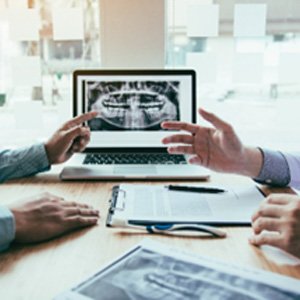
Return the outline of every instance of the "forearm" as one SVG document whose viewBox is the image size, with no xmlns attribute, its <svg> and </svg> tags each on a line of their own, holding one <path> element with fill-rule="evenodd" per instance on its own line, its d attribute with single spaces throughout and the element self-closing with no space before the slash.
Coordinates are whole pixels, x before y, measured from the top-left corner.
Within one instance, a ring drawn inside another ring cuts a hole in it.
<svg viewBox="0 0 300 300">
<path fill-rule="evenodd" d="M 251 177 L 251 178 L 256 177 L 259 175 L 263 165 L 263 154 L 260 150 L 259 148 L 251 147 L 245 147 L 242 156 L 242 160 L 241 158 L 238 164 L 239 164 L 239 169 L 238 174 L 246 176 Z"/>
<path fill-rule="evenodd" d="M 14 217 L 10 210 L 8 208 L 0 206 L 0 252 L 7 250 L 11 242 L 14 240 L 15 236 L 15 226 Z"/>
<path fill-rule="evenodd" d="M 10 179 L 18 178 L 33 175 L 39 172 L 45 171 L 49 169 L 49 164 L 47 156 L 45 149 L 44 144 L 37 144 L 32 146 L 20 149 L 12 150 L 5 150 L 0 153 L 0 182 Z"/>
</svg>

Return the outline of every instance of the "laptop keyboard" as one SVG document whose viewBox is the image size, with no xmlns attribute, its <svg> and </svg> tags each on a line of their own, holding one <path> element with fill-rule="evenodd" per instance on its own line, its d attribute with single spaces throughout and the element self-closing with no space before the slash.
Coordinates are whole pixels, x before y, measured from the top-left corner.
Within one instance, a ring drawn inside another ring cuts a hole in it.
<svg viewBox="0 0 300 300">
<path fill-rule="evenodd" d="M 98 165 L 109 164 L 187 164 L 185 157 L 182 155 L 170 155 L 166 153 L 143 153 L 145 154 L 139 153 L 106 153 L 96 154 L 87 154 L 85 159 L 83 163 L 86 164 L 94 164 Z"/>
</svg>

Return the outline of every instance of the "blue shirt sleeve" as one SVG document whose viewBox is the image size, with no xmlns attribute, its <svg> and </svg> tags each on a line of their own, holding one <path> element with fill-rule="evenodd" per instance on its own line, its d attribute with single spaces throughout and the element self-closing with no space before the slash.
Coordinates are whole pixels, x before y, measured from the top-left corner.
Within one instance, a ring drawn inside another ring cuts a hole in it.
<svg viewBox="0 0 300 300">
<path fill-rule="evenodd" d="M 256 182 L 273 186 L 277 186 L 282 187 L 286 186 L 290 183 L 291 179 L 290 168 L 285 156 L 281 152 L 264 149 L 259 149 L 263 155 L 263 164 L 262 168 L 258 177 L 254 179 Z"/>
<path fill-rule="evenodd" d="M 14 240 L 15 236 L 15 222 L 14 217 L 10 210 L 4 206 L 0 206 L 0 252 L 4 251 L 9 248 L 10 243 Z"/>
<path fill-rule="evenodd" d="M 290 173 L 290 181 L 289 186 L 290 186 L 299 190 L 300 190 L 300 153 L 298 152 L 290 153 L 286 153 L 285 151 L 284 155 L 287 161 L 289 167 Z"/>
<path fill-rule="evenodd" d="M 45 171 L 50 169 L 49 163 L 44 144 L 40 143 L 32 146 L 14 150 L 6 150 L 0 151 L 0 182 L 7 181 L 5 180 L 11 179 L 34 175 L 39 172 Z"/>
</svg>

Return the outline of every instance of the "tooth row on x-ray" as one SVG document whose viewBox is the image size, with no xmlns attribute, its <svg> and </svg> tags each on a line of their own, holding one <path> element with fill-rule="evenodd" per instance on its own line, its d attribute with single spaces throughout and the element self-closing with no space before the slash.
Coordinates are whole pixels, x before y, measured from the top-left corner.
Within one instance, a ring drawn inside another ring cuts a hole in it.
<svg viewBox="0 0 300 300">
<path fill-rule="evenodd" d="M 87 82 L 87 94 L 88 110 L 99 111 L 99 117 L 89 122 L 90 130 L 161 130 L 160 123 L 165 120 L 180 120 L 179 99 L 180 82 L 176 81 L 128 81 L 98 82 Z"/>
</svg>

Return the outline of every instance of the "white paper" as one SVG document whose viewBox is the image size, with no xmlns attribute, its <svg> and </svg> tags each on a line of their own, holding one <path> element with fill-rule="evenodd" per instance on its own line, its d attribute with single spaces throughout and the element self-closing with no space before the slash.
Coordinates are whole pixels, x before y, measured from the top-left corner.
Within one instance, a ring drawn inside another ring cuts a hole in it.
<svg viewBox="0 0 300 300">
<path fill-rule="evenodd" d="M 12 77 L 13 83 L 16 87 L 21 86 L 29 86 L 36 87 L 41 86 L 41 62 L 40 57 L 36 56 L 23 56 L 21 57 L 15 57 L 13 58 L 11 63 L 12 69 Z"/>
<path fill-rule="evenodd" d="M 7 0 L 8 6 L 10 8 L 20 8 L 24 9 L 28 8 L 28 0 Z"/>
<path fill-rule="evenodd" d="M 215 54 L 213 53 L 188 53 L 187 56 L 187 61 L 186 63 L 187 67 L 195 70 L 197 74 L 197 83 L 212 83 L 216 82 L 217 74 L 217 58 Z"/>
<path fill-rule="evenodd" d="M 238 54 L 234 57 L 233 70 L 233 81 L 234 83 L 257 84 L 262 83 L 263 77 L 263 66 L 264 58 L 262 54 Z"/>
<path fill-rule="evenodd" d="M 125 209 L 117 210 L 112 217 L 121 220 L 135 220 L 161 222 L 199 222 L 215 224 L 216 223 L 234 223 L 238 224 L 245 223 L 251 223 L 251 216 L 264 199 L 262 195 L 254 185 L 244 188 L 226 188 L 226 192 L 217 194 L 195 193 L 176 191 L 170 191 L 162 185 L 152 186 L 123 184 L 119 188 L 126 193 L 126 197 L 120 195 L 116 203 L 116 207 L 125 207 Z"/>
<path fill-rule="evenodd" d="M 265 36 L 266 32 L 267 10 L 267 4 L 235 4 L 234 23 L 234 37 L 261 37 Z"/>
<path fill-rule="evenodd" d="M 279 83 L 284 83 L 282 84 L 289 83 L 300 83 L 300 54 L 294 53 L 283 53 L 280 55 L 279 62 Z"/>
<path fill-rule="evenodd" d="M 37 9 L 9 9 L 9 18 L 10 36 L 13 41 L 39 41 L 39 30 L 40 22 L 39 13 Z"/>
<path fill-rule="evenodd" d="M 215 37 L 219 35 L 219 5 L 191 5 L 188 7 L 187 30 L 187 35 L 190 37 Z"/>
<path fill-rule="evenodd" d="M 53 40 L 80 40 L 84 39 L 84 31 L 83 10 L 80 8 L 54 8 L 52 12 L 53 18 Z"/>
<path fill-rule="evenodd" d="M 19 129 L 41 130 L 43 125 L 43 119 L 42 102 L 40 101 L 25 101 L 21 102 L 16 102 L 14 105 L 14 115 L 16 124 L 16 128 Z"/>
</svg>

